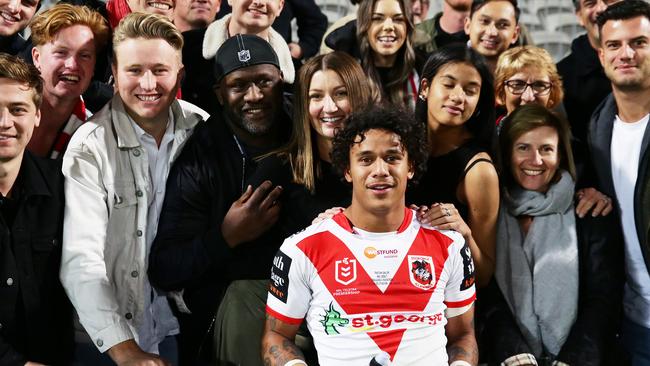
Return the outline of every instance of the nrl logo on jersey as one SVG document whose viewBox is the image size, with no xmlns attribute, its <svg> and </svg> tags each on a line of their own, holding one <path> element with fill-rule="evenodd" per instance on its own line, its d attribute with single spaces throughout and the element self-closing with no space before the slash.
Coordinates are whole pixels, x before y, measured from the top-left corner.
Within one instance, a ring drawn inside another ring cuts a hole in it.
<svg viewBox="0 0 650 366">
<path fill-rule="evenodd" d="M 431 256 L 427 256 L 409 255 L 408 257 L 409 275 L 411 283 L 417 287 L 425 290 L 429 290 L 435 286 L 434 269 L 433 261 Z"/>
<path fill-rule="evenodd" d="M 356 265 L 357 263 L 356 259 L 349 259 L 347 257 L 341 260 L 337 260 L 335 263 L 335 280 L 340 283 L 344 285 L 348 285 L 357 279 L 357 269 Z"/>
</svg>

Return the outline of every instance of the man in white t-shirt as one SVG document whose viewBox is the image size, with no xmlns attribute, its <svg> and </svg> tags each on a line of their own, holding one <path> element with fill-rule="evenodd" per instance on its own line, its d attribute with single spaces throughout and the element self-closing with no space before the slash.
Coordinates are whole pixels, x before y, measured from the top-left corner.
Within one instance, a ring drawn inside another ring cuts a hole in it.
<svg viewBox="0 0 650 366">
<path fill-rule="evenodd" d="M 621 220 L 625 242 L 626 280 L 623 301 L 624 319 L 622 329 L 623 345 L 631 355 L 632 365 L 650 365 L 650 350 L 647 346 L 650 342 L 650 238 L 650 179 L 648 148 L 650 141 L 650 130 L 648 126 L 650 107 L 650 4 L 640 0 L 629 0 L 609 6 L 598 18 L 601 45 L 599 56 L 606 74 L 612 84 L 612 92 L 595 111 L 592 117 L 589 138 L 593 158 L 602 192 L 615 198 Z"/>
<path fill-rule="evenodd" d="M 274 259 L 267 303 L 267 318 L 261 353 L 267 365 L 306 365 L 304 358 L 293 342 L 299 326 L 304 318 L 313 337 L 320 365 L 450 365 L 458 366 L 477 365 L 478 355 L 473 326 L 473 304 L 475 297 L 473 265 L 470 253 L 461 235 L 452 231 L 443 231 L 420 225 L 413 212 L 405 206 L 405 191 L 408 183 L 422 172 L 427 155 L 425 134 L 418 123 L 400 111 L 377 108 L 351 117 L 346 127 L 336 135 L 331 160 L 353 187 L 352 203 L 345 211 L 312 226 L 286 240 Z"/>
</svg>

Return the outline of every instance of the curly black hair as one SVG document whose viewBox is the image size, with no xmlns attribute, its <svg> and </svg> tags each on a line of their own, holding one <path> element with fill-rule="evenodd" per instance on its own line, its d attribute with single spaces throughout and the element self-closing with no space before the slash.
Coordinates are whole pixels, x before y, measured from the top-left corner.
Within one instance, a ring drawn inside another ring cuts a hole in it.
<svg viewBox="0 0 650 366">
<path fill-rule="evenodd" d="M 350 166 L 350 150 L 353 144 L 362 142 L 365 137 L 365 133 L 370 130 L 384 130 L 394 133 L 399 136 L 401 144 L 407 153 L 409 163 L 413 170 L 415 176 L 410 180 L 410 184 L 417 184 L 417 180 L 425 173 L 429 154 L 426 133 L 426 126 L 420 122 L 416 120 L 412 112 L 396 107 L 373 106 L 364 110 L 351 114 L 344 128 L 337 133 L 333 141 L 331 156 L 333 167 L 343 176 Z"/>
</svg>

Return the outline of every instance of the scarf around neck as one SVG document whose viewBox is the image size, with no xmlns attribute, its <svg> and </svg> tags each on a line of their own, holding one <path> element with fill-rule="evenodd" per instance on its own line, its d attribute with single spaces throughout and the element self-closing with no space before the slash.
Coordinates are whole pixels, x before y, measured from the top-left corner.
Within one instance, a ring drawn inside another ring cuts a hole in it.
<svg viewBox="0 0 650 366">
<path fill-rule="evenodd" d="M 543 355 L 545 351 L 555 356 L 559 353 L 577 316 L 578 294 L 578 248 L 575 219 L 573 205 L 574 181 L 568 172 L 562 170 L 561 179 L 556 183 L 551 185 L 546 193 L 525 190 L 518 186 L 506 191 L 502 200 L 498 222 L 495 278 L 517 323 L 533 353 L 537 357 Z M 535 217 L 525 238 L 516 217 L 526 215 Z"/>
</svg>

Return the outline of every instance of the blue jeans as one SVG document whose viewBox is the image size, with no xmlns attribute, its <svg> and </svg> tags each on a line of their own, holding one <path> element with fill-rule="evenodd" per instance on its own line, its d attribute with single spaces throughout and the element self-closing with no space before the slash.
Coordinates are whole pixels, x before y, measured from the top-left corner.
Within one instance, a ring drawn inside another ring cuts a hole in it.
<svg viewBox="0 0 650 366">
<path fill-rule="evenodd" d="M 624 317 L 622 325 L 622 330 L 621 335 L 623 346 L 630 355 L 631 366 L 650 366 L 650 329 L 644 327 L 635 323 Z"/>
</svg>

